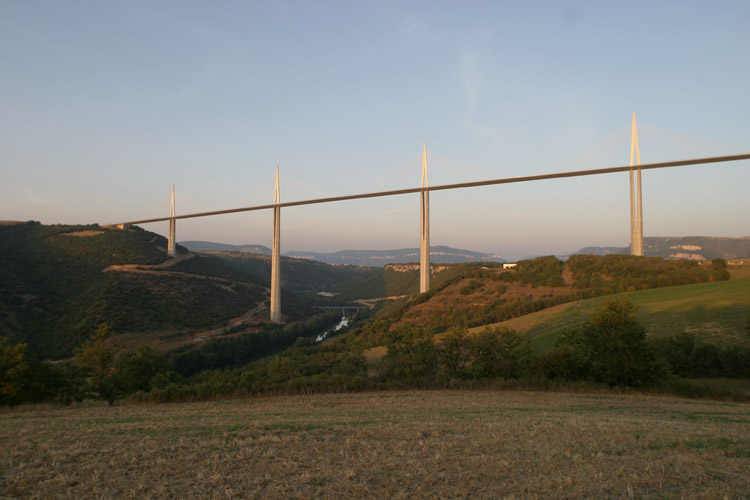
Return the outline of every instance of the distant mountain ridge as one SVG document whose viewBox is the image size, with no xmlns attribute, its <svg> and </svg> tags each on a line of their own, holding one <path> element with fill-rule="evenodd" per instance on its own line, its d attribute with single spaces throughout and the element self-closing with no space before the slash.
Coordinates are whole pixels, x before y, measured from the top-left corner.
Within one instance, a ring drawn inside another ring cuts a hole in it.
<svg viewBox="0 0 750 500">
<path fill-rule="evenodd" d="M 419 262 L 419 248 L 401 248 L 403 249 L 379 250 L 346 250 L 330 253 L 319 253 L 295 251 L 284 254 L 291 257 L 313 259 L 332 264 L 351 264 L 376 267 L 381 267 L 393 263 L 406 263 Z M 480 262 L 506 262 L 500 254 L 488 254 L 464 249 L 460 249 L 444 246 L 431 246 L 430 251 L 430 259 L 432 263 L 442 264 L 453 263 Z"/>
<path fill-rule="evenodd" d="M 750 258 L 750 236 L 738 238 L 695 236 L 682 237 L 644 237 L 644 255 L 670 259 L 709 260 L 716 258 L 733 259 Z M 393 263 L 410 263 L 419 262 L 419 248 L 403 248 L 388 250 L 343 250 L 329 253 L 302 251 L 293 251 L 283 254 L 289 257 L 313 260 L 330 264 L 346 264 L 376 267 L 381 267 Z M 432 246 L 430 253 L 432 263 L 440 264 L 478 262 L 507 262 L 500 254 L 491 254 L 443 246 Z M 271 249 L 263 245 L 250 244 L 234 245 L 201 241 L 185 241 L 179 243 L 192 251 L 217 251 L 254 253 L 262 255 L 270 255 Z M 629 253 L 629 247 L 599 246 L 589 246 L 570 254 L 556 256 L 563 259 L 575 254 L 589 254 L 600 255 Z"/>
<path fill-rule="evenodd" d="M 254 253 L 262 255 L 271 255 L 271 249 L 263 245 L 248 244 L 242 245 L 236 245 L 212 242 L 204 241 L 184 241 L 178 243 L 192 251 L 215 251 L 238 252 Z"/>
<path fill-rule="evenodd" d="M 683 237 L 644 237 L 644 255 L 672 259 L 701 260 L 712 260 L 716 258 L 733 259 L 750 258 L 750 237 L 735 238 L 695 236 L 685 236 Z M 630 252 L 630 247 L 599 247 L 591 246 L 579 250 L 574 254 L 593 254 L 597 255 L 618 254 L 625 254 Z"/>
<path fill-rule="evenodd" d="M 403 248 L 402 249 L 380 250 L 345 250 L 329 253 L 302 251 L 293 251 L 284 253 L 285 256 L 301 259 L 313 260 L 329 264 L 345 264 L 374 267 L 381 267 L 391 263 L 406 263 L 419 262 L 419 248 Z M 491 254 L 443 246 L 432 246 L 430 250 L 431 262 L 439 264 L 475 262 L 506 262 L 500 254 Z M 248 244 L 244 245 L 234 245 L 201 241 L 185 241 L 178 243 L 192 251 L 219 251 L 257 253 L 263 255 L 270 255 L 271 251 L 268 247 L 261 245 Z"/>
</svg>

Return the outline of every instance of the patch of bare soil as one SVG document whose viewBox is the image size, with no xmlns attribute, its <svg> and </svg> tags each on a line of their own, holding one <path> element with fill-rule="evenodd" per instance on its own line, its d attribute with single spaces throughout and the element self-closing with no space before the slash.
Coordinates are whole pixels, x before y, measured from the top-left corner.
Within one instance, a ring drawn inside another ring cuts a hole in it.
<svg viewBox="0 0 750 500">
<path fill-rule="evenodd" d="M 121 271 L 147 273 L 153 273 L 152 269 L 161 269 L 170 267 L 182 261 L 194 258 L 196 254 L 188 252 L 190 253 L 179 254 L 160 263 L 151 265 L 137 264 L 112 265 L 104 269 L 103 272 L 114 271 Z M 207 278 L 209 277 L 198 275 L 178 272 L 174 272 L 173 274 L 193 276 Z"/>
<path fill-rule="evenodd" d="M 418 391 L 263 398 L 204 403 L 3 410 L 0 414 L 0 490 L 5 498 L 525 498 L 554 499 L 605 498 L 745 498 L 750 488 L 750 415 L 746 404 L 706 402 L 660 397 L 525 392 L 465 391 Z"/>
<path fill-rule="evenodd" d="M 63 236 L 80 237 L 88 237 L 93 236 L 104 233 L 104 231 L 90 230 L 82 230 L 84 231 L 80 231 L 72 232 L 62 233 Z"/>
</svg>

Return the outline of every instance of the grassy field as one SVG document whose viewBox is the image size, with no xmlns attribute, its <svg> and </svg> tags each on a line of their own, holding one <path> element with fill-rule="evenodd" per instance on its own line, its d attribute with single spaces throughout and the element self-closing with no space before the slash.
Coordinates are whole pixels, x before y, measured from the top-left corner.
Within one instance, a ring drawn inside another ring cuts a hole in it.
<svg viewBox="0 0 750 500">
<path fill-rule="evenodd" d="M 693 332 L 703 341 L 721 344 L 733 343 L 744 344 L 750 343 L 750 339 L 745 332 L 746 323 L 750 315 L 750 277 L 725 281 L 638 291 L 585 300 L 570 304 L 563 304 L 532 314 L 499 323 L 532 337 L 532 345 L 539 351 L 545 351 L 551 348 L 559 332 L 566 328 L 579 325 L 587 319 L 597 304 L 612 297 L 618 298 L 626 297 L 640 308 L 636 316 L 650 335 L 664 336 L 678 334 L 682 332 Z M 485 327 L 479 327 L 470 331 L 480 331 Z"/>
<path fill-rule="evenodd" d="M 189 404 L 3 410 L 0 414 L 0 498 L 698 498 L 746 498 L 750 488 L 750 413 L 748 405 L 632 395 L 480 391 L 419 391 L 264 398 Z"/>
</svg>

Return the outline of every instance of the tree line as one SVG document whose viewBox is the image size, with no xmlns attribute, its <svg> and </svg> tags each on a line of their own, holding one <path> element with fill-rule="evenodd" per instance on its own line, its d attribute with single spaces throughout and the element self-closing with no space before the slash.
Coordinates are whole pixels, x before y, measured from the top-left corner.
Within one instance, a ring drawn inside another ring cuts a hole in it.
<svg viewBox="0 0 750 500">
<path fill-rule="evenodd" d="M 551 383 L 588 383 L 602 386 L 640 388 L 667 387 L 686 377 L 723 377 L 750 378 L 750 348 L 737 346 L 718 347 L 698 342 L 691 333 L 664 338 L 649 338 L 635 316 L 636 306 L 626 300 L 609 300 L 602 302 L 586 322 L 562 333 L 549 353 L 535 353 L 526 337 L 508 328 L 488 328 L 473 336 L 464 329 L 454 329 L 437 337 L 427 329 L 405 324 L 385 334 L 385 354 L 377 363 L 367 363 L 364 353 L 366 341 L 350 332 L 334 343 L 317 344 L 314 337 L 331 318 L 324 317 L 286 329 L 268 329 L 266 340 L 256 334 L 208 344 L 196 350 L 166 355 L 145 346 L 125 352 L 111 339 L 112 331 L 103 324 L 76 351 L 76 362 L 66 366 L 56 366 L 33 361 L 26 356 L 24 344 L 13 344 L 0 337 L 0 403 L 7 404 L 42 401 L 67 403 L 93 397 L 111 402 L 121 398 L 157 401 L 186 401 L 254 394 L 371 390 L 375 389 L 465 387 L 504 381 L 521 381 L 541 387 Z M 245 350 L 239 357 L 231 352 Z"/>
</svg>

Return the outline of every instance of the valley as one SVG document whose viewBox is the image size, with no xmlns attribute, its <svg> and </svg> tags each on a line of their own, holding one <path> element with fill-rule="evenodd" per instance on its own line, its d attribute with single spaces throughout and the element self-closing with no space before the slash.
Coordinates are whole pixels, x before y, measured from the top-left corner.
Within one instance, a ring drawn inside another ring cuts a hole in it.
<svg viewBox="0 0 750 500">
<path fill-rule="evenodd" d="M 649 385 L 671 371 L 699 376 L 736 377 L 746 372 L 741 358 L 750 347 L 747 336 L 750 302 L 750 262 L 717 260 L 703 262 L 622 255 L 572 255 L 565 261 L 549 256 L 519 261 L 512 266 L 497 262 L 432 264 L 430 291 L 419 294 L 419 265 L 406 262 L 374 267 L 328 264 L 307 259 L 281 258 L 283 325 L 269 322 L 270 256 L 244 251 L 189 251 L 179 245 L 176 258 L 166 259 L 164 238 L 137 228 L 121 230 L 87 226 L 44 226 L 26 223 L 0 227 L 6 236 L 0 248 L 7 261 L 17 264 L 1 268 L 5 294 L 0 302 L 0 328 L 11 342 L 27 344 L 30 360 L 54 359 L 62 369 L 77 373 L 75 354 L 99 326 L 106 324 L 119 353 L 113 359 L 130 359 L 136 354 L 154 364 L 152 378 L 137 382 L 147 400 L 170 401 L 251 393 L 357 390 L 473 384 L 497 378 L 587 378 L 558 345 L 561 334 L 584 327 L 613 298 L 620 311 L 643 329 L 644 341 L 664 357 L 664 365 L 642 382 L 623 382 Z M 677 368 L 669 347 L 678 342 L 688 360 Z M 343 311 L 347 318 L 345 326 L 321 343 L 323 333 L 341 321 Z M 113 383 L 135 387 L 131 382 L 117 381 L 128 369 L 124 366 L 112 370 Z M 114 397 L 128 397 L 128 389 L 112 387 Z M 709 348 L 710 365 L 696 365 Z M 484 352 L 497 361 L 483 361 Z M 458 366 L 449 356 L 460 356 Z"/>
</svg>

